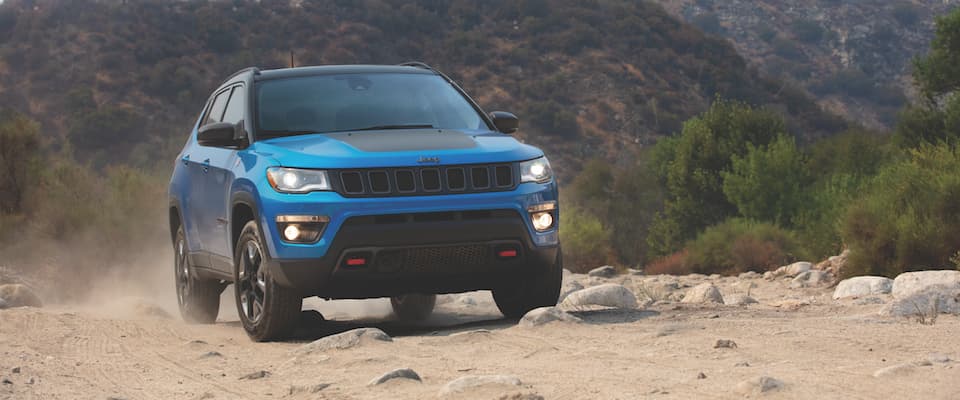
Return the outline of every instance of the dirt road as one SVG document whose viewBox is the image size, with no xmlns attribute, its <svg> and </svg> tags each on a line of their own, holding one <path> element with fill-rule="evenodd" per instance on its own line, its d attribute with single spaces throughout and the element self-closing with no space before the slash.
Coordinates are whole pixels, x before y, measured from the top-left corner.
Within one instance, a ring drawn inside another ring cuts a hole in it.
<svg viewBox="0 0 960 400">
<path fill-rule="evenodd" d="M 577 313 L 586 323 L 557 322 L 529 329 L 501 318 L 487 293 L 445 296 L 433 317 L 421 324 L 404 324 L 391 319 L 386 301 L 326 302 L 311 298 L 305 308 L 319 309 L 331 321 L 306 327 L 296 340 L 282 343 L 251 343 L 237 324 L 232 303 L 224 303 L 220 322 L 211 326 L 186 325 L 177 318 L 166 318 L 152 304 L 163 304 L 172 315 L 168 300 L 126 298 L 97 304 L 0 310 L 0 398 L 21 399 L 410 399 L 448 397 L 460 398 L 637 399 L 744 398 L 751 379 L 767 376 L 783 383 L 783 387 L 746 396 L 770 398 L 865 399 L 960 399 L 960 363 L 948 359 L 960 359 L 960 317 L 941 315 L 932 326 L 876 315 L 886 298 L 837 301 L 830 299 L 831 288 L 789 289 L 785 280 L 751 279 L 750 295 L 760 302 L 749 306 L 704 305 L 662 301 L 637 311 L 593 311 Z M 364 342 L 355 347 L 303 355 L 295 352 L 311 340 L 358 327 L 378 327 L 392 336 L 393 342 Z M 510 375 L 522 383 L 485 385 L 449 395 L 440 395 L 446 383 L 466 375 Z M 369 387 L 371 379 L 396 368 L 412 368 L 423 380 L 397 379 Z M 742 291 L 742 278 L 713 279 L 725 296 Z M 710 278 L 681 277 L 678 291 Z M 609 280 L 629 286 L 646 277 L 620 276 Z M 737 346 L 714 348 L 719 339 L 732 340 Z M 589 285 L 607 280 L 574 276 Z"/>
</svg>

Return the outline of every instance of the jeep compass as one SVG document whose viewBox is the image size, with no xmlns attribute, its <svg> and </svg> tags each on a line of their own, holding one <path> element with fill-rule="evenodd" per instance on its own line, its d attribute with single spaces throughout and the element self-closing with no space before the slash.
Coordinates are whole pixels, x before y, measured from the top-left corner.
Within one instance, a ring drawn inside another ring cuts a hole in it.
<svg viewBox="0 0 960 400">
<path fill-rule="evenodd" d="M 221 292 L 232 283 L 241 324 L 253 341 L 283 339 L 296 328 L 304 298 L 355 299 L 389 297 L 398 319 L 423 319 L 432 312 L 437 294 L 489 289 L 503 315 L 517 319 L 532 309 L 556 304 L 561 284 L 562 264 L 558 231 L 558 187 L 544 152 L 509 136 L 518 129 L 518 118 L 507 112 L 485 113 L 452 79 L 420 62 L 395 66 L 326 66 L 263 70 L 249 67 L 232 75 L 210 95 L 175 165 L 169 189 L 169 221 L 175 256 L 176 291 L 181 314 L 187 322 L 212 323 L 217 318 Z"/>
</svg>

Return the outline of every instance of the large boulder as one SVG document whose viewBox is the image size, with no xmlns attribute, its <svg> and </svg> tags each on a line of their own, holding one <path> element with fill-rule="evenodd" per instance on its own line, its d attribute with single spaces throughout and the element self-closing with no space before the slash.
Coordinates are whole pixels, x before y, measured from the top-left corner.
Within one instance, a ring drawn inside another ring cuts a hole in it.
<svg viewBox="0 0 960 400">
<path fill-rule="evenodd" d="M 28 287 L 22 284 L 7 284 L 5 285 L 0 285 L 0 299 L 2 299 L 4 303 L 4 307 L 12 308 L 13 307 L 42 307 L 43 303 L 37 295 Z"/>
<path fill-rule="evenodd" d="M 960 286 L 948 284 L 946 285 L 936 285 L 928 286 L 918 292 L 914 292 L 904 297 L 896 297 L 893 301 L 882 308 L 879 314 L 891 316 L 917 316 L 924 315 L 933 318 L 939 313 L 960 315 Z"/>
<path fill-rule="evenodd" d="M 294 351 L 296 355 L 303 355 L 332 350 L 341 350 L 351 348 L 365 343 L 386 342 L 392 342 L 392 338 L 381 330 L 376 328 L 359 328 L 345 332 L 325 337 L 302 346 Z"/>
<path fill-rule="evenodd" d="M 560 305 L 565 309 L 579 309 L 590 306 L 597 306 L 627 309 L 634 309 L 638 307 L 637 300 L 635 296 L 630 290 L 623 286 L 618 284 L 603 284 L 574 292 L 567 296 Z"/>
<path fill-rule="evenodd" d="M 724 304 L 724 299 L 718 288 L 711 283 L 706 282 L 698 285 L 688 290 L 681 301 L 683 303 L 693 303 L 702 304 L 711 303 Z"/>
<path fill-rule="evenodd" d="M 885 277 L 871 276 L 859 276 L 840 281 L 833 294 L 833 299 L 852 298 L 862 297 L 874 295 L 887 294 L 891 293 L 893 284 L 893 280 Z"/>
<path fill-rule="evenodd" d="M 617 271 L 615 267 L 606 265 L 594 269 L 588 272 L 588 276 L 592 277 L 609 278 L 613 277 L 617 275 Z"/>
<path fill-rule="evenodd" d="M 583 322 L 582 320 L 575 316 L 561 310 L 556 307 L 542 307 L 530 311 L 521 318 L 518 325 L 521 327 L 531 327 L 540 326 L 551 322 L 558 321 L 577 323 Z"/>
<path fill-rule="evenodd" d="M 960 271 L 946 270 L 931 270 L 929 271 L 923 271 L 909 272 L 901 274 L 895 278 L 892 287 L 892 295 L 896 298 L 905 298 L 917 293 L 921 292 L 930 287 L 935 286 L 941 286 L 960 288 Z"/>
<path fill-rule="evenodd" d="M 563 283 L 559 297 L 558 301 L 561 302 L 570 294 L 577 291 L 584 289 L 584 286 L 580 282 L 571 280 Z"/>
</svg>

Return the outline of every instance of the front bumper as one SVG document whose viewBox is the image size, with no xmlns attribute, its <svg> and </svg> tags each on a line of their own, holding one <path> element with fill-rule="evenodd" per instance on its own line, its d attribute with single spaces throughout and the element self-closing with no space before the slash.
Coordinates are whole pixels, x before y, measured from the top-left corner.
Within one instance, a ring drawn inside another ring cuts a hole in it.
<svg viewBox="0 0 960 400">
<path fill-rule="evenodd" d="M 314 295 L 330 298 L 370 298 L 412 293 L 449 293 L 493 288 L 504 279 L 517 279 L 517 274 L 556 262 L 559 243 L 557 223 L 549 231 L 539 232 L 533 229 L 527 208 L 558 199 L 554 181 L 542 184 L 526 183 L 509 192 L 432 196 L 346 199 L 335 193 L 313 193 L 305 195 L 261 194 L 260 225 L 271 256 L 268 268 L 281 285 L 297 288 L 305 297 Z M 327 215 L 330 221 L 320 239 L 315 244 L 293 244 L 282 241 L 276 222 L 277 215 Z M 362 253 L 370 258 L 367 265 L 358 268 L 345 265 L 344 256 Z M 497 249 L 506 248 L 517 249 L 517 256 L 506 260 L 496 256 Z"/>
</svg>

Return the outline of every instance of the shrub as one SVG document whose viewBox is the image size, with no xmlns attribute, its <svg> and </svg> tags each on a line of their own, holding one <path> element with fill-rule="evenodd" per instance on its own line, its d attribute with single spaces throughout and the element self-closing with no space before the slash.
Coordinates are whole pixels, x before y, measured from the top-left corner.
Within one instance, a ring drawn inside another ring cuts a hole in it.
<svg viewBox="0 0 960 400">
<path fill-rule="evenodd" d="M 803 192 L 808 180 L 803 162 L 803 157 L 797 148 L 792 137 L 783 136 L 766 146 L 759 146 L 748 145 L 748 152 L 744 157 L 734 156 L 731 171 L 722 173 L 723 179 L 723 191 L 730 202 L 736 206 L 741 216 L 751 219 L 771 222 L 783 225 L 788 224 L 804 203 Z"/>
<path fill-rule="evenodd" d="M 685 275 L 693 272 L 687 263 L 688 252 L 686 250 L 682 250 L 658 259 L 649 264 L 644 267 L 644 274 L 649 275 L 665 274 L 672 275 Z"/>
<path fill-rule="evenodd" d="M 567 207 L 563 210 L 560 234 L 563 245 L 564 263 L 565 268 L 575 272 L 584 272 L 603 264 L 611 259 L 612 250 L 609 243 L 610 234 L 597 217 L 576 207 Z"/>
<path fill-rule="evenodd" d="M 748 271 L 766 271 L 805 256 L 806 252 L 799 244 L 793 233 L 768 223 L 754 222 L 742 219 L 731 219 L 707 229 L 687 245 L 688 254 L 685 266 L 692 272 L 707 274 L 719 273 L 728 274 L 735 274 Z"/>
<path fill-rule="evenodd" d="M 960 175 L 956 174 L 960 167 L 960 151 L 955 147 L 945 144 L 936 145 L 924 144 L 910 152 L 910 157 L 885 167 L 867 185 L 862 197 L 853 203 L 843 218 L 842 236 L 852 252 L 845 272 L 850 275 L 872 274 L 891 277 L 906 271 L 934 268 L 954 268 L 951 258 L 960 248 Z"/>
</svg>

